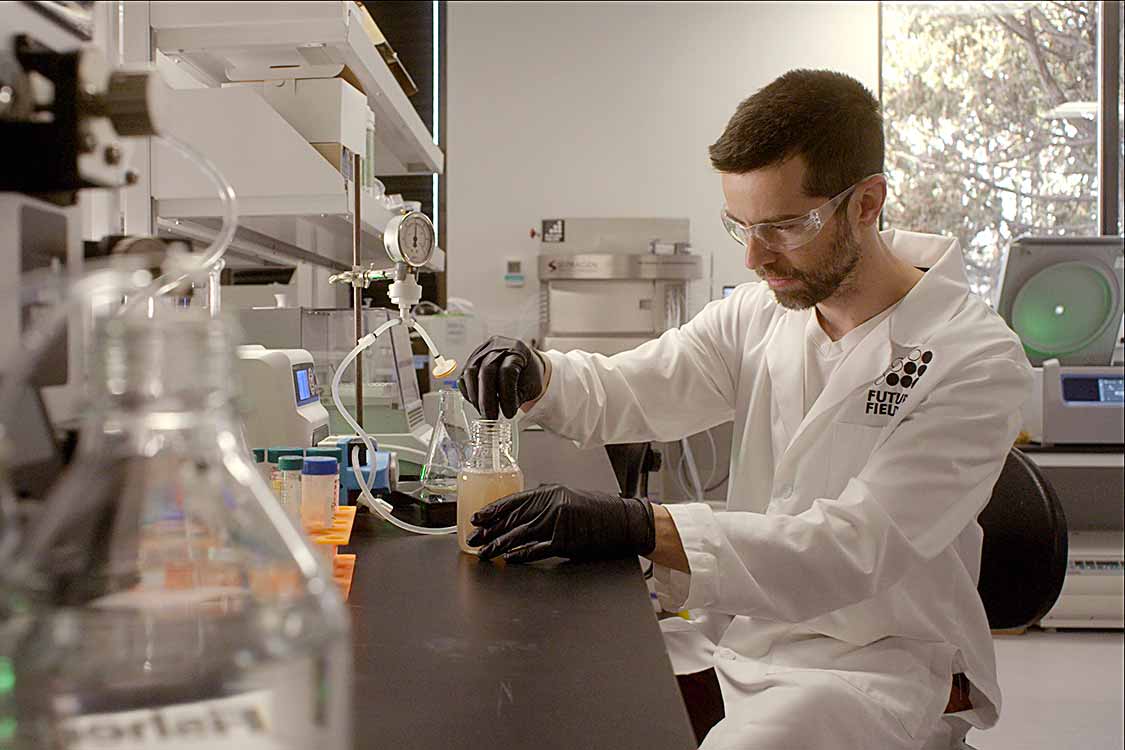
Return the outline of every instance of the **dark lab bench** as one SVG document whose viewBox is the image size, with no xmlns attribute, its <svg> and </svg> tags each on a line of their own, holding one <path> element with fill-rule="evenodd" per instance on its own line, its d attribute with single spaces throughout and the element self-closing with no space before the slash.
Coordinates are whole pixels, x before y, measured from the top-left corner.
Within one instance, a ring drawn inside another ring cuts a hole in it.
<svg viewBox="0 0 1125 750">
<path fill-rule="evenodd" d="M 607 749 L 682 750 L 696 746 L 637 561 L 633 560 L 578 564 L 555 560 L 528 566 L 487 563 L 460 553 L 454 536 L 425 537 L 406 534 L 361 511 L 347 552 L 358 554 L 350 600 L 354 637 L 355 750 L 552 750 Z"/>
</svg>

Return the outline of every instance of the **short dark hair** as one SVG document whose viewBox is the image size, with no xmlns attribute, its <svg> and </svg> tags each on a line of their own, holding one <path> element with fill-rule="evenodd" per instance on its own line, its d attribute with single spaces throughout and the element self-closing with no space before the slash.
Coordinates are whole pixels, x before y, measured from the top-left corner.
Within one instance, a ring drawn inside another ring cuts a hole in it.
<svg viewBox="0 0 1125 750">
<path fill-rule="evenodd" d="M 807 170 L 802 188 L 807 195 L 831 197 L 867 176 L 884 171 L 884 140 L 879 102 L 860 82 L 844 74 L 832 71 L 799 69 L 787 72 L 740 103 L 721 136 L 709 149 L 712 165 L 722 173 L 740 174 L 775 165 L 799 154 L 805 162 Z"/>
</svg>

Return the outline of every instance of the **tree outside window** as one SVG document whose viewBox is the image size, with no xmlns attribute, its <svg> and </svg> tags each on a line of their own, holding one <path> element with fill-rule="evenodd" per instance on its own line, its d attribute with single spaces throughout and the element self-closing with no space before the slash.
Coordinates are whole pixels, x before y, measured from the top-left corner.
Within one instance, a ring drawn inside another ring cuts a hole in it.
<svg viewBox="0 0 1125 750">
<path fill-rule="evenodd" d="M 882 93 L 887 143 L 887 171 L 891 194 L 885 217 L 886 226 L 953 235 L 962 241 L 971 287 L 988 299 L 997 285 L 1002 258 L 1012 240 L 1021 235 L 1097 235 L 1097 47 L 1098 3 L 1075 1 L 999 3 L 882 3 Z"/>
</svg>

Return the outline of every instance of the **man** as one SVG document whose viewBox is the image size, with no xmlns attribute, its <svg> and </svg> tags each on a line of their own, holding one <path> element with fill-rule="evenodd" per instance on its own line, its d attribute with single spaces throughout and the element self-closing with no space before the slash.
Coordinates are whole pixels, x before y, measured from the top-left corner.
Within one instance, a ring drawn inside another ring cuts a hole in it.
<svg viewBox="0 0 1125 750">
<path fill-rule="evenodd" d="M 971 726 L 993 725 L 1000 703 L 990 631 L 976 588 L 983 537 L 975 518 L 986 504 L 1017 431 L 1018 413 L 1030 390 L 1030 371 L 1018 339 L 968 286 L 956 240 L 877 228 L 886 197 L 882 124 L 877 100 L 855 80 L 832 71 L 790 71 L 741 103 L 710 154 L 726 199 L 721 218 L 763 283 L 745 284 L 677 330 L 613 358 L 583 353 L 533 352 L 520 342 L 496 337 L 478 348 L 467 365 L 461 390 L 487 417 L 524 408 L 529 418 L 583 445 L 675 439 L 733 420 L 735 427 L 726 511 L 699 504 L 658 505 L 557 486 L 535 488 L 494 503 L 474 516 L 482 556 L 513 560 L 639 554 L 654 561 L 658 595 L 668 611 L 690 610 L 690 618 L 661 621 L 677 674 L 716 674 L 726 714 L 702 743 L 704 748 L 948 748 Z"/>
</svg>

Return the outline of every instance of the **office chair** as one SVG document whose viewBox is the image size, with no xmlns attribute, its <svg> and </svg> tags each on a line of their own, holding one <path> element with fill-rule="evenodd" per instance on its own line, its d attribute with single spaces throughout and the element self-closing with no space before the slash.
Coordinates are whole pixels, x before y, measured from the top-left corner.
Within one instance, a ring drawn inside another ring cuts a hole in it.
<svg viewBox="0 0 1125 750">
<path fill-rule="evenodd" d="M 1065 514 L 1056 493 L 1035 464 L 1019 449 L 1013 448 L 1007 458 L 989 503 L 977 519 L 984 531 L 980 578 L 977 586 L 992 630 L 1021 629 L 1037 623 L 1054 605 L 1062 589 L 1068 562 L 1068 540 Z"/>
<path fill-rule="evenodd" d="M 648 496 L 648 473 L 660 470 L 660 454 L 651 448 L 651 443 L 634 443 L 606 445 L 605 449 L 615 473 L 622 497 L 642 498 Z"/>
<path fill-rule="evenodd" d="M 1013 448 L 1008 455 L 989 502 L 977 519 L 984 532 L 980 575 L 978 589 L 992 630 L 1022 629 L 1035 624 L 1053 608 L 1062 588 L 1068 564 L 1068 542 L 1066 517 L 1056 493 L 1035 464 L 1019 449 Z M 973 750 L 972 746 L 963 743 L 960 750 Z"/>
</svg>

